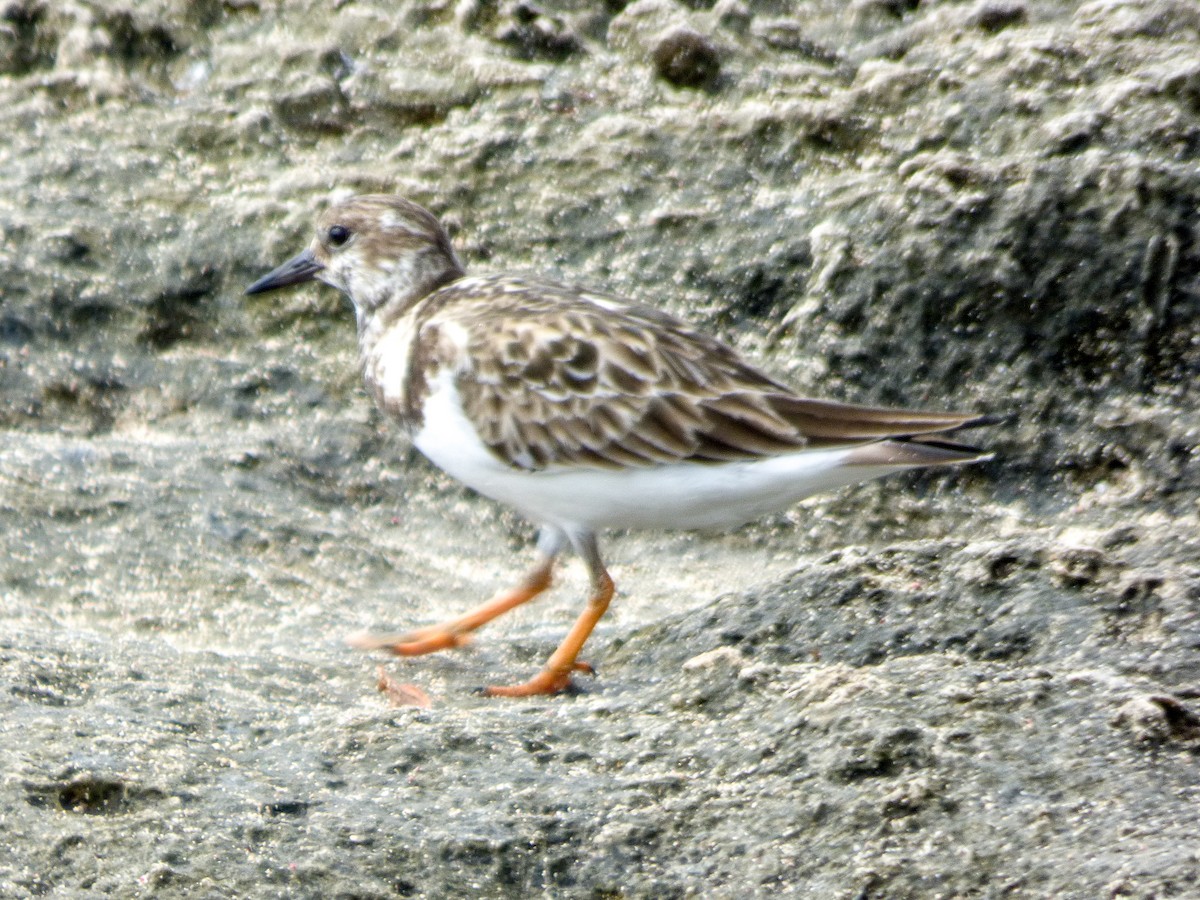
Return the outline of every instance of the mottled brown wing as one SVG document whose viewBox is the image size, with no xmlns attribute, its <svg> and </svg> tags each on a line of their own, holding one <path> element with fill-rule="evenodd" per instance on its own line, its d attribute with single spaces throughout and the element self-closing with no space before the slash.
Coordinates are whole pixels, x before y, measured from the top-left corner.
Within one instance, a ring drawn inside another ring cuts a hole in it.
<svg viewBox="0 0 1200 900">
<path fill-rule="evenodd" d="M 971 416 L 865 408 L 802 398 L 739 358 L 733 350 L 676 319 L 658 311 L 549 284 L 498 280 L 488 302 L 447 303 L 442 314 L 467 330 L 470 365 L 457 379 L 464 410 L 487 446 L 514 467 L 536 470 L 563 463 L 604 468 L 641 467 L 687 460 L 713 462 L 753 459 L 806 448 L 856 444 L 887 437 L 939 432 L 966 424 Z"/>
</svg>

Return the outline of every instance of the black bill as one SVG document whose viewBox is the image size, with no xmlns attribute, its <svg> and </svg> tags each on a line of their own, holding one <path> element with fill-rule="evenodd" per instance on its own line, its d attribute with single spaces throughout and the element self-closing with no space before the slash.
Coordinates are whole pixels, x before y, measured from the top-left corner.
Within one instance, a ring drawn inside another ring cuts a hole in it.
<svg viewBox="0 0 1200 900">
<path fill-rule="evenodd" d="M 273 270 L 252 284 L 245 290 L 245 294 L 252 295 L 311 280 L 325 266 L 315 259 L 311 250 L 307 249 Z"/>
</svg>

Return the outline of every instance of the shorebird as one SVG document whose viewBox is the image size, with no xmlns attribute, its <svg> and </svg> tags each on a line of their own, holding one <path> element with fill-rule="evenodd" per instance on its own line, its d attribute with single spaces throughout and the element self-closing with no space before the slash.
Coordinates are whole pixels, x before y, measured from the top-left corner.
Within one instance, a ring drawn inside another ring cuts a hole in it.
<svg viewBox="0 0 1200 900">
<path fill-rule="evenodd" d="M 365 195 L 338 202 L 319 215 L 311 245 L 248 287 L 250 295 L 317 279 L 347 294 L 355 310 L 362 372 L 371 395 L 429 460 L 479 493 L 510 506 L 540 525 L 536 562 L 519 583 L 466 615 L 397 635 L 368 636 L 355 643 L 408 657 L 461 646 L 477 628 L 543 592 L 550 585 L 555 558 L 570 545 L 588 567 L 591 588 L 584 610 L 540 672 L 524 683 L 484 689 L 495 697 L 549 694 L 571 687 L 573 672 L 590 670 L 578 654 L 614 596 L 614 584 L 601 558 L 597 536 L 604 528 L 728 528 L 789 507 L 809 495 L 907 469 L 976 462 L 988 454 L 945 437 L 956 430 L 995 421 L 975 414 L 877 408 L 806 398 L 743 359 L 729 346 L 666 312 L 606 294 L 514 274 L 467 276 L 441 223 L 423 207 L 397 196 Z"/>
</svg>

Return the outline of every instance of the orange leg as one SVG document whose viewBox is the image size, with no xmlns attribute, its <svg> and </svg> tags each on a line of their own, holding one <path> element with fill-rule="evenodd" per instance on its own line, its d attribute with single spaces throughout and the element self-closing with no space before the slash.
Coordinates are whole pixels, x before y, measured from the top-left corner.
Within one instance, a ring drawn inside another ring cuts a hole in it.
<svg viewBox="0 0 1200 900">
<path fill-rule="evenodd" d="M 525 683 L 511 686 L 490 686 L 483 691 L 488 696 L 522 697 L 557 693 L 571 687 L 571 674 L 576 671 L 592 671 L 590 665 L 578 662 L 578 656 L 588 638 L 606 611 L 614 593 L 614 583 L 605 568 L 599 554 L 595 536 L 588 531 L 571 535 L 572 544 L 589 568 L 592 588 L 586 607 L 562 642 L 537 675 Z"/>
<path fill-rule="evenodd" d="M 396 635 L 368 635 L 352 638 L 349 643 L 361 649 L 384 649 L 401 656 L 420 655 L 461 646 L 469 641 L 470 633 L 501 615 L 532 599 L 550 586 L 554 556 L 543 556 L 535 567 L 528 572 L 522 582 L 514 588 L 502 592 L 476 609 L 458 618 L 439 624 Z"/>
<path fill-rule="evenodd" d="M 593 577 L 593 587 L 587 606 L 578 618 L 566 637 L 538 674 L 525 683 L 511 686 L 490 686 L 484 689 L 484 693 L 489 696 L 520 697 L 557 693 L 571 687 L 571 674 L 576 671 L 591 671 L 591 667 L 576 660 L 584 644 L 607 609 L 614 592 L 614 584 L 606 571 L 601 570 L 598 577 Z"/>
<path fill-rule="evenodd" d="M 532 599 L 549 587 L 554 559 L 569 536 L 564 530 L 547 526 L 539 537 L 540 560 L 517 587 L 501 593 L 475 610 L 459 618 L 399 635 L 362 636 L 351 640 L 352 645 L 365 649 L 384 649 L 403 656 L 419 655 L 460 646 L 468 641 L 471 632 L 506 612 Z M 606 611 L 614 593 L 614 583 L 603 565 L 594 534 L 587 532 L 575 532 L 569 538 L 589 569 L 592 587 L 587 606 L 562 642 L 538 674 L 525 683 L 511 686 L 491 686 L 484 689 L 485 694 L 491 696 L 520 697 L 558 693 L 571 687 L 571 674 L 578 671 L 592 672 L 591 666 L 577 660 L 583 646 Z"/>
</svg>

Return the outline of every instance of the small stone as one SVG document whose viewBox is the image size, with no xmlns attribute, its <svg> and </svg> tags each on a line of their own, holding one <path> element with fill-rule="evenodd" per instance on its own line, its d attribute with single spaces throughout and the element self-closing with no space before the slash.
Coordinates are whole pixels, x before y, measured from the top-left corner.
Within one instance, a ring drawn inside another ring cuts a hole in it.
<svg viewBox="0 0 1200 900">
<path fill-rule="evenodd" d="M 504 19 L 495 32 L 495 39 L 510 48 L 522 59 L 542 59 L 561 60 L 583 49 L 582 44 L 576 34 L 563 19 L 551 15 L 526 0 L 519 1 L 506 8 Z"/>
<path fill-rule="evenodd" d="M 1024 3 L 1019 0 L 986 0 L 976 6 L 967 20 L 970 24 L 986 32 L 993 33 L 1012 26 L 1024 24 L 1028 18 L 1028 11 Z"/>
<path fill-rule="evenodd" d="M 314 75 L 279 96 L 273 103 L 274 113 L 284 124 L 298 131 L 319 132 L 340 132 L 347 127 L 349 119 L 349 104 L 340 86 L 332 78 Z"/>
<path fill-rule="evenodd" d="M 712 8 L 713 19 L 721 26 L 737 34 L 745 34 L 750 28 L 753 18 L 753 14 L 742 0 L 719 0 Z"/>
<path fill-rule="evenodd" d="M 793 18 L 757 20 L 750 30 L 753 37 L 772 49 L 793 53 L 820 63 L 835 64 L 842 61 L 837 51 L 822 45 L 808 36 L 802 24 Z"/>
<path fill-rule="evenodd" d="M 683 671 L 692 671 L 713 668 L 720 666 L 737 668 L 743 665 L 744 657 L 735 647 L 723 646 L 699 654 L 685 661 L 682 666 Z"/>
<path fill-rule="evenodd" d="M 707 37 L 689 28 L 677 28 L 669 31 L 660 36 L 652 48 L 652 58 L 656 73 L 665 80 L 677 86 L 700 89 L 713 87 L 720 72 L 720 54 L 714 43 Z"/>
<path fill-rule="evenodd" d="M 489 5 L 482 0 L 459 0 L 454 9 L 454 19 L 459 28 L 468 32 L 476 31 L 483 22 L 487 19 L 490 12 Z"/>
<path fill-rule="evenodd" d="M 1073 587 L 1079 587 L 1096 582 L 1105 564 L 1105 557 L 1101 552 L 1093 548 L 1075 547 L 1062 549 L 1053 555 L 1051 569 L 1061 584 Z"/>
<path fill-rule="evenodd" d="M 344 91 L 358 117 L 378 116 L 398 125 L 429 125 L 442 121 L 453 108 L 469 106 L 477 100 L 480 92 L 473 80 L 417 69 L 395 69 L 386 73 L 368 71 L 357 74 L 346 82 Z"/>
<path fill-rule="evenodd" d="M 1139 744 L 1160 744 L 1174 740 L 1189 743 L 1200 741 L 1200 716 L 1174 696 L 1166 695 L 1147 695 L 1130 700 L 1121 707 L 1113 718 L 1113 724 L 1126 727 Z"/>
</svg>

